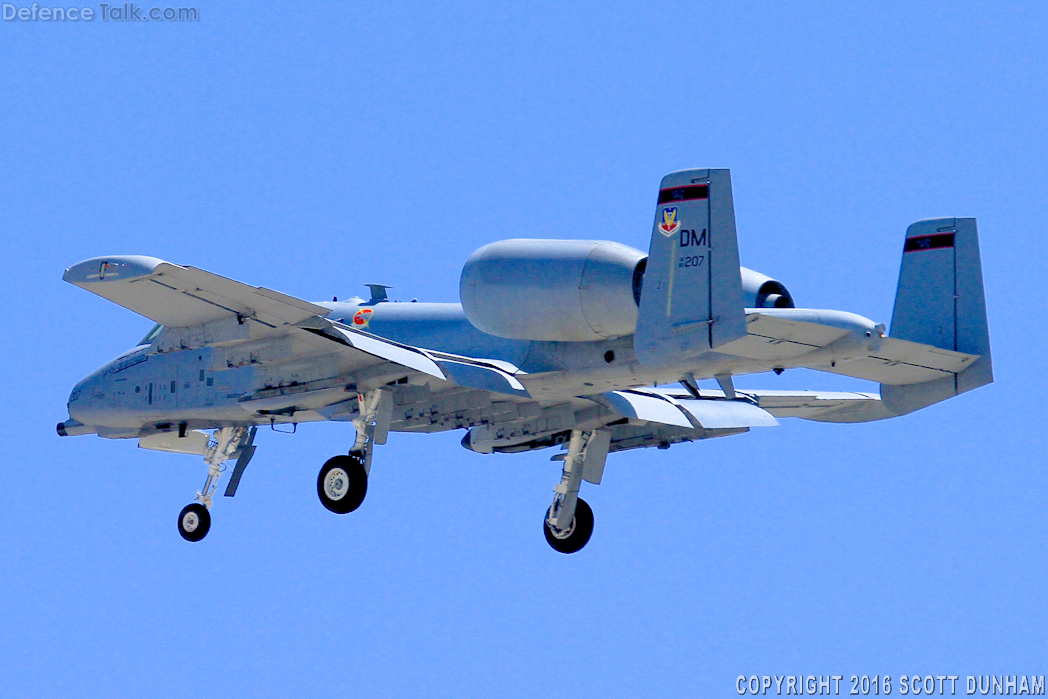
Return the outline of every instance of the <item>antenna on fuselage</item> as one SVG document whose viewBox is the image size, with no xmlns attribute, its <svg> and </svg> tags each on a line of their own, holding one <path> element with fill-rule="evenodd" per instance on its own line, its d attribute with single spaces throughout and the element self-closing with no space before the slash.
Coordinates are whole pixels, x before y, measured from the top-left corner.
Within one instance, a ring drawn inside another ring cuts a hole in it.
<svg viewBox="0 0 1048 699">
<path fill-rule="evenodd" d="M 371 293 L 371 297 L 367 303 L 371 304 L 386 302 L 389 300 L 386 290 L 393 287 L 379 284 L 365 284 L 365 286 L 369 288 Z"/>
</svg>

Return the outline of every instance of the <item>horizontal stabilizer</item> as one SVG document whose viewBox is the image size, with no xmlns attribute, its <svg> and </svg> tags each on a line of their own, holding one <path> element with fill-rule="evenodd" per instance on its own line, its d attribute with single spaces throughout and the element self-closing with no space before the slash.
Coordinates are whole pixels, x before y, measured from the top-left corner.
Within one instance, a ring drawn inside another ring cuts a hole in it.
<svg viewBox="0 0 1048 699">
<path fill-rule="evenodd" d="M 876 327 L 873 322 L 854 314 L 844 312 L 807 309 L 751 309 L 746 318 L 747 335 L 731 343 L 721 351 L 731 355 L 769 361 L 788 359 L 807 354 L 816 349 L 826 347 L 854 332 L 873 331 Z"/>
<path fill-rule="evenodd" d="M 980 358 L 976 355 L 957 352 L 889 337 L 882 340 L 880 347 L 869 356 L 852 359 L 840 363 L 835 367 L 820 367 L 822 370 L 872 381 L 891 386 L 923 383 L 945 378 L 952 380 L 953 376 L 971 366 Z"/>
<path fill-rule="evenodd" d="M 780 418 L 793 417 L 821 422 L 848 423 L 866 422 L 884 419 L 892 416 L 885 408 L 877 394 L 851 392 L 805 391 L 752 390 L 746 392 L 757 400 L 761 408 Z"/>
<path fill-rule="evenodd" d="M 729 344 L 722 351 L 734 355 L 758 360 L 785 362 L 795 357 L 812 362 L 812 357 L 818 357 L 818 363 L 806 364 L 821 371 L 873 381 L 885 385 L 901 385 L 923 383 L 951 377 L 975 365 L 980 355 L 951 350 L 892 337 L 881 337 L 884 328 L 863 317 L 848 312 L 811 309 L 751 309 L 747 317 L 747 336 Z M 857 342 L 870 345 L 860 353 L 856 352 Z M 819 355 L 810 354 L 816 350 L 825 350 Z"/>
</svg>

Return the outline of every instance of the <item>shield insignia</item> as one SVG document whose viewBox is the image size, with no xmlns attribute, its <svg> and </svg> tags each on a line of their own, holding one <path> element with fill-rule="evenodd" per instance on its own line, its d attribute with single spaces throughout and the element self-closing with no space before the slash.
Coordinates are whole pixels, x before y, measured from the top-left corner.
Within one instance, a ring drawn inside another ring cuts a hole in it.
<svg viewBox="0 0 1048 699">
<path fill-rule="evenodd" d="M 669 237 L 674 235 L 680 230 L 680 222 L 676 219 L 678 207 L 668 207 L 662 210 L 663 219 L 658 226 L 659 230 L 664 236 Z"/>
</svg>

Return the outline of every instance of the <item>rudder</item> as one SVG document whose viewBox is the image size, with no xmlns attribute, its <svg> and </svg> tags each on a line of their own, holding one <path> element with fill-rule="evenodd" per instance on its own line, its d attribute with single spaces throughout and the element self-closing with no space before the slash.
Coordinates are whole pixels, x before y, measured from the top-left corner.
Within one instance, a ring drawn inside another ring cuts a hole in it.
<svg viewBox="0 0 1048 699">
<path fill-rule="evenodd" d="M 663 366 L 716 348 L 747 334 L 730 174 L 728 169 L 680 170 L 662 179 L 645 273 L 634 344 L 635 352 L 642 363 L 649 366 Z"/>
</svg>

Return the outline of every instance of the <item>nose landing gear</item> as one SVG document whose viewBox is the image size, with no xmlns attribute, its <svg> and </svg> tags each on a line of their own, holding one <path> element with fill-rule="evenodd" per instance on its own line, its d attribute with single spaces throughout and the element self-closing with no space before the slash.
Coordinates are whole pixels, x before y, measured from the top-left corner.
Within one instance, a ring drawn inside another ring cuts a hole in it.
<svg viewBox="0 0 1048 699">
<path fill-rule="evenodd" d="M 192 542 L 199 541 L 205 537 L 210 528 L 211 520 L 209 512 L 201 503 L 192 503 L 183 508 L 178 518 L 178 530 L 183 539 Z"/>
<path fill-rule="evenodd" d="M 237 463 L 234 476 L 237 481 L 254 451 L 252 443 L 257 428 L 239 427 L 227 427 L 215 430 L 204 453 L 204 459 L 208 467 L 208 475 L 202 490 L 197 492 L 197 502 L 187 505 L 180 513 L 178 519 L 178 530 L 183 539 L 192 542 L 201 541 L 209 532 L 211 521 L 209 510 L 213 503 L 212 497 L 216 489 L 222 473 L 222 464 L 238 452 L 241 456 Z M 225 493 L 229 495 L 237 489 L 233 487 Z"/>
</svg>

